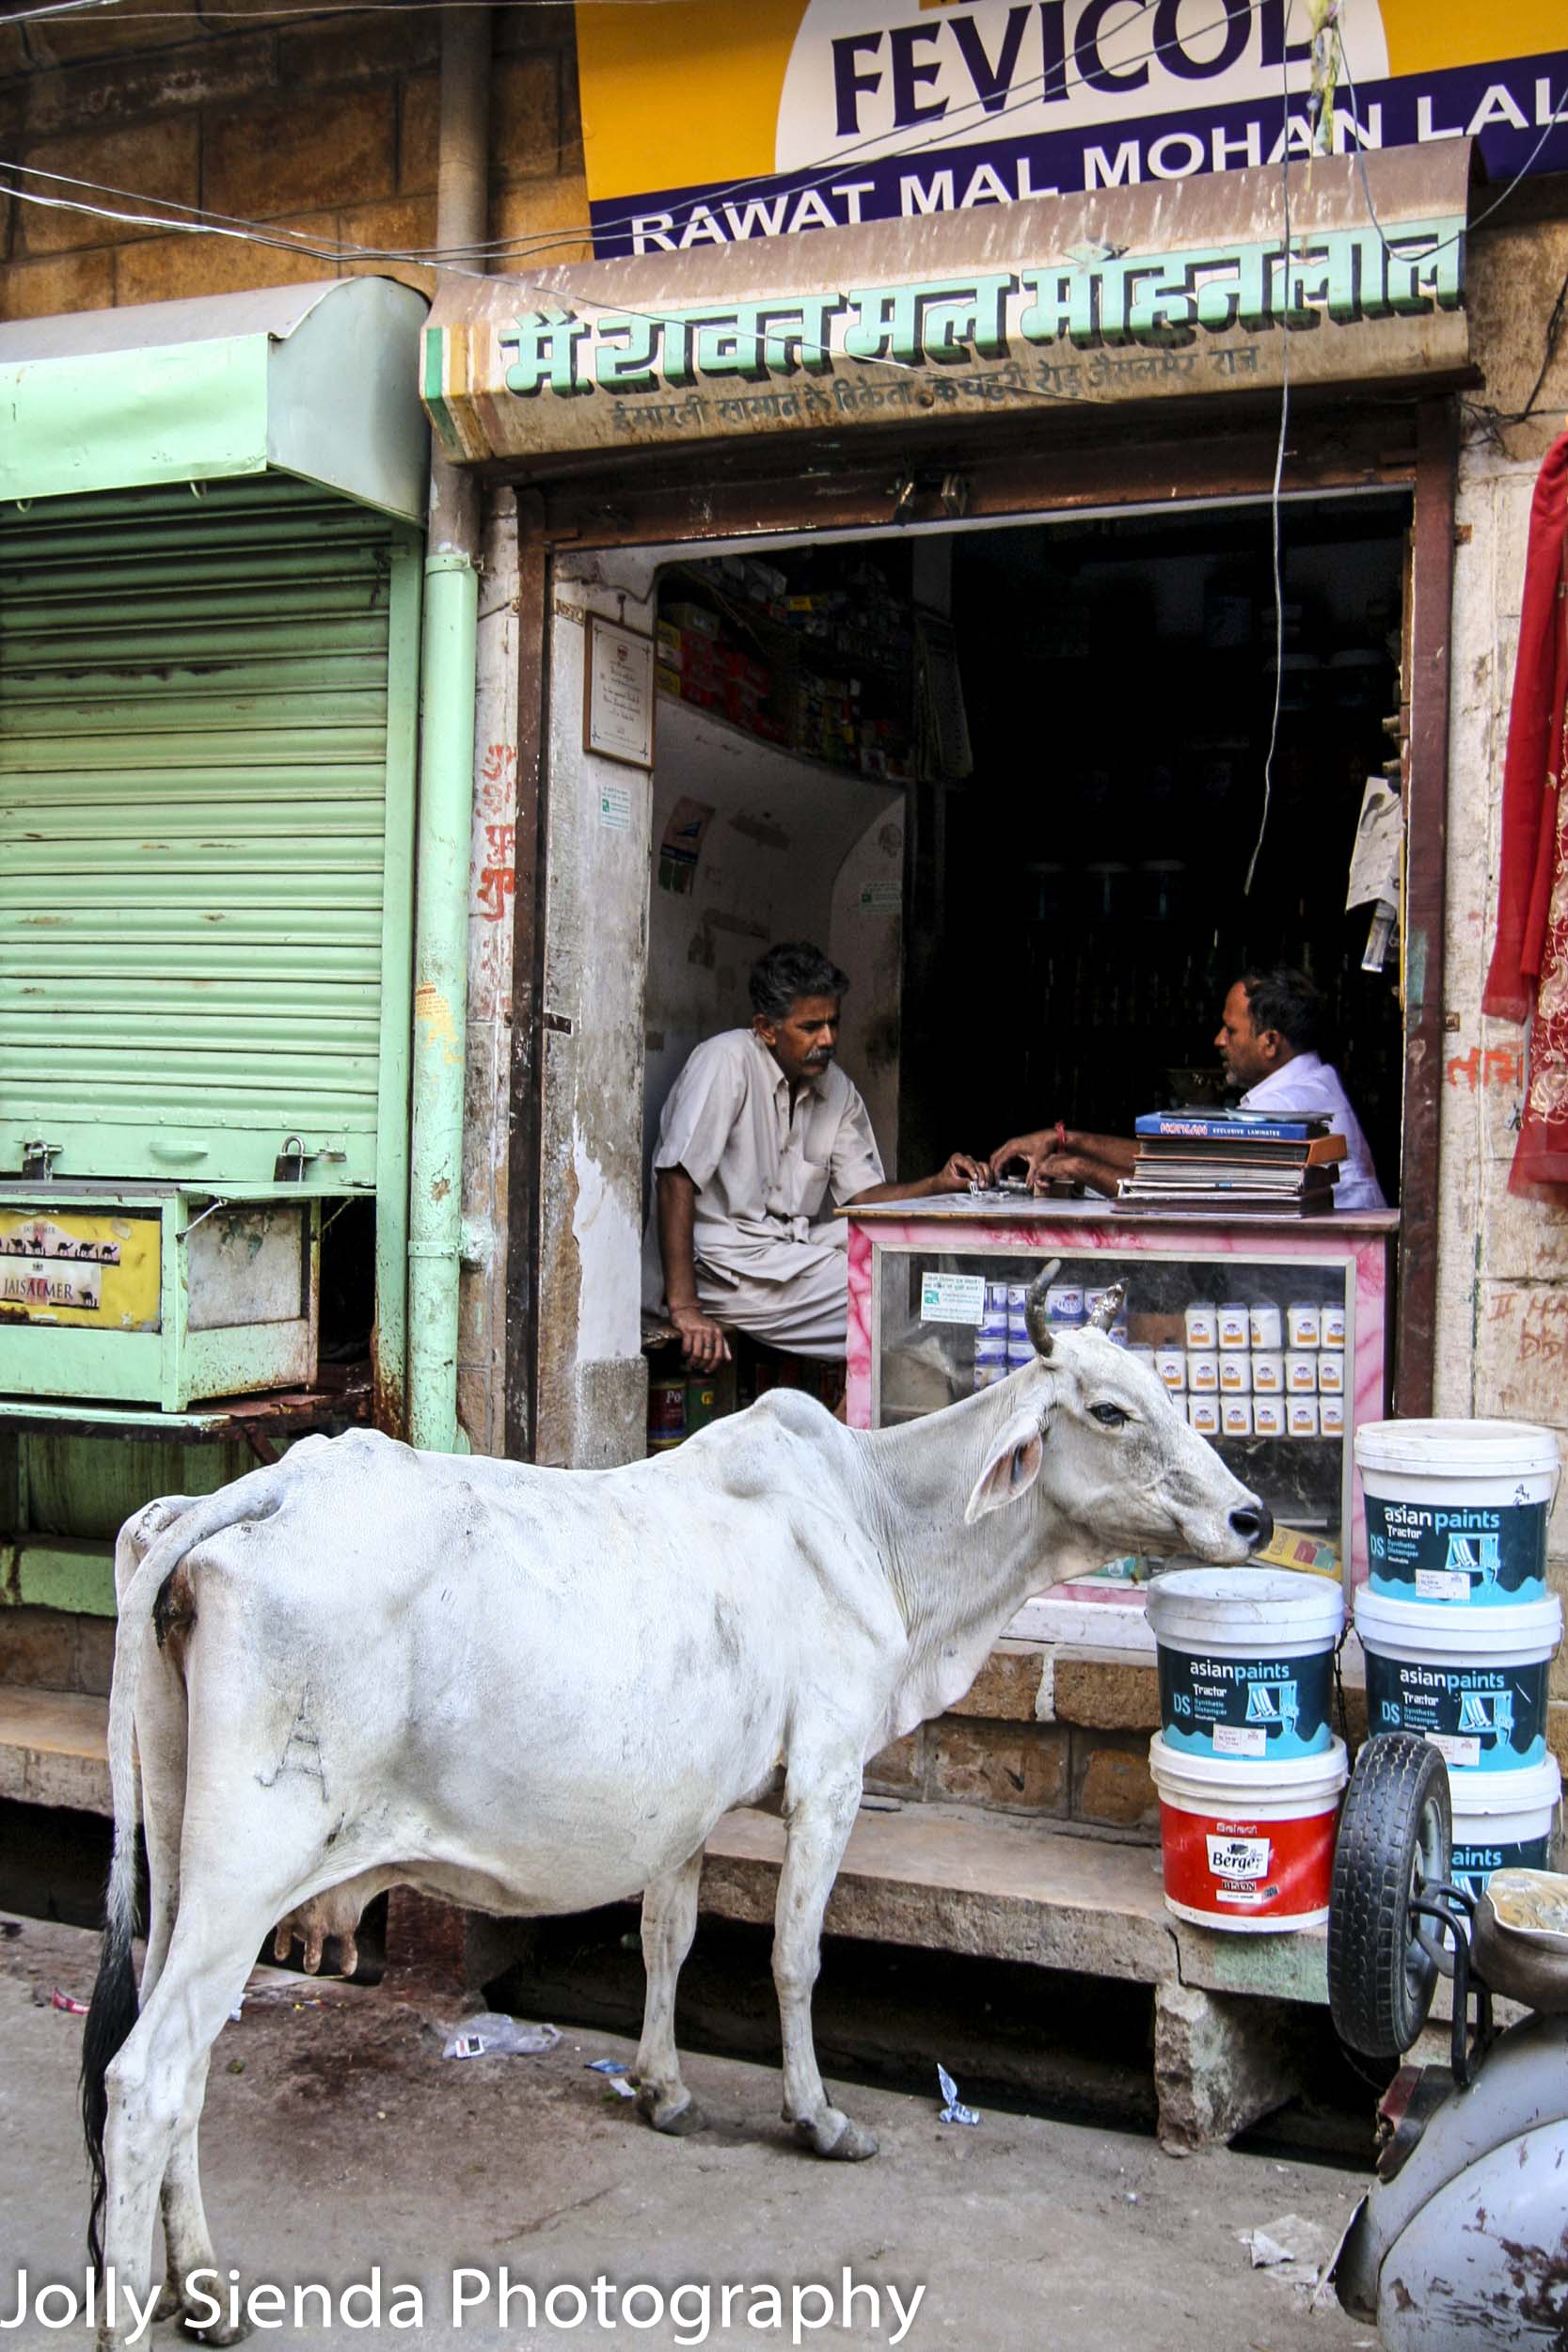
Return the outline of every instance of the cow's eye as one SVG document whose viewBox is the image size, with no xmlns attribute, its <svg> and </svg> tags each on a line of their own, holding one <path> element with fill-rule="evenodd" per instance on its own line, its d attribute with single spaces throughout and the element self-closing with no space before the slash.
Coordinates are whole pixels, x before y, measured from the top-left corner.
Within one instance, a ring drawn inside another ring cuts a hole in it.
<svg viewBox="0 0 1568 2352">
<path fill-rule="evenodd" d="M 1124 1409 L 1115 1404 L 1102 1403 L 1092 1406 L 1089 1409 L 1092 1417 L 1105 1428 L 1120 1428 L 1126 1424 L 1130 1417 Z"/>
</svg>

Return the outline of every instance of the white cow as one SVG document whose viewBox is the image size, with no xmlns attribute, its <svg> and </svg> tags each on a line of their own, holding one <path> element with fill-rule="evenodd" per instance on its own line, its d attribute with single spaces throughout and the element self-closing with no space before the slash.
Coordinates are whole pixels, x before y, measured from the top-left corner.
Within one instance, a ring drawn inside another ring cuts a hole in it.
<svg viewBox="0 0 1568 2352">
<path fill-rule="evenodd" d="M 1053 1339 L 1037 1295 L 1030 1311 L 1038 1359 L 997 1386 L 901 1430 L 853 1433 L 801 1394 L 777 1391 L 657 1462 L 575 1473 L 421 1454 L 368 1432 L 309 1440 L 210 1499 L 152 1503 L 123 1533 L 109 1743 L 116 1827 L 104 1954 L 84 2042 L 84 2109 L 96 2179 L 91 2250 L 145 2304 L 160 2190 L 168 2265 L 162 2312 L 189 2312 L 183 2280 L 216 2265 L 198 2188 L 197 2134 L 211 2048 L 272 1925 L 293 1913 L 304 1934 L 349 1930 L 371 1896 L 399 1882 L 495 1915 L 554 1915 L 642 1895 L 646 2008 L 636 2070 L 641 2107 L 657 2129 L 680 2133 L 698 2121 L 673 2040 L 676 1977 L 693 1936 L 704 1843 L 726 1810 L 781 1789 L 787 1839 L 778 1895 L 773 1967 L 782 2022 L 784 2120 L 822 2157 L 869 2157 L 876 2140 L 829 2101 L 816 2062 L 809 2014 L 824 1907 L 858 1807 L 864 1759 L 963 1695 L 1004 1624 L 1030 1591 L 1129 1549 L 1239 1564 L 1268 1535 L 1270 1514 L 1175 1410 L 1156 1376 L 1095 1329 Z M 152 1893 L 139 2009 L 133 1969 L 137 1753 Z"/>
</svg>

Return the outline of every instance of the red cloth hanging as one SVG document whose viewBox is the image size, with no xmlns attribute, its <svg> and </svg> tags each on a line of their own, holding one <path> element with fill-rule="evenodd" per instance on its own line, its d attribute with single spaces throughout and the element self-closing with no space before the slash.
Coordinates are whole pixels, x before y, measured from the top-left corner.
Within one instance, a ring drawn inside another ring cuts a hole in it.
<svg viewBox="0 0 1568 2352">
<path fill-rule="evenodd" d="M 1549 451 L 1535 487 L 1530 513 L 1520 633 L 1503 780 L 1501 867 L 1497 941 L 1481 1003 L 1485 1013 L 1530 1025 L 1528 1080 L 1521 1129 L 1510 1178 L 1510 1190 L 1528 1195 L 1568 1184 L 1568 432 Z"/>
</svg>

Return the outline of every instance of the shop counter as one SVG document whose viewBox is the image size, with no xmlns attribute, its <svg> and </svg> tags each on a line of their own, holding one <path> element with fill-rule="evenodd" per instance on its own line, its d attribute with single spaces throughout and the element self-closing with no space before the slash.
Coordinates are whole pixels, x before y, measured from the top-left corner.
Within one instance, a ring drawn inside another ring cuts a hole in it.
<svg viewBox="0 0 1568 2352">
<path fill-rule="evenodd" d="M 1052 1284 L 1070 1295 L 1124 1282 L 1127 1344 L 1158 1350 L 1166 1375 L 1190 1374 L 1193 1385 L 1172 1394 L 1184 1411 L 1193 1398 L 1211 1399 L 1192 1415 L 1236 1472 L 1273 1509 L 1278 1528 L 1300 1534 L 1299 1563 L 1343 1573 L 1347 1587 L 1366 1577 L 1365 1534 L 1354 1470 L 1353 1433 L 1358 1422 L 1385 1417 L 1387 1392 L 1386 1313 L 1397 1213 L 1344 1213 L 1300 1220 L 1117 1216 L 1106 1202 L 965 1194 L 904 1200 L 848 1212 L 847 1419 L 862 1429 L 903 1425 L 958 1400 L 997 1375 L 995 1336 L 986 1345 L 982 1317 L 993 1327 L 1001 1285 L 1024 1283 L 1054 1261 Z M 1140 1612 L 1149 1564 L 1130 1557 L 1053 1588 L 1050 1623 L 1032 1603 L 1037 1630 L 1122 1644 L 1113 1617 L 1085 1619 L 1085 1607 Z M 1247 1347 L 1193 1344 L 1188 1311 L 1228 1308 L 1248 1310 Z M 1231 1424 L 1211 1433 L 1206 1422 L 1217 1412 Z M 1268 1344 L 1277 1314 L 1279 1344 Z"/>
</svg>

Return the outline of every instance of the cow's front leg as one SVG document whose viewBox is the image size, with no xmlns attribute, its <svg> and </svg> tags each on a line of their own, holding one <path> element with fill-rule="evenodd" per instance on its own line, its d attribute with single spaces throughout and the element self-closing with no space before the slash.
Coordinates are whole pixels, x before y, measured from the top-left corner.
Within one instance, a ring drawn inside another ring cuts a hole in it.
<svg viewBox="0 0 1568 2352">
<path fill-rule="evenodd" d="M 826 1902 L 858 1809 L 863 1783 L 859 1756 L 851 1762 L 806 1776 L 790 1765 L 785 1799 L 786 1844 L 776 1905 L 773 1972 L 781 2016 L 784 2120 L 794 2125 L 797 2137 L 821 2156 L 855 2162 L 877 2153 L 876 2136 L 830 2104 L 816 2060 L 811 2018 L 811 1995 L 819 1970 L 821 1928 Z"/>
<path fill-rule="evenodd" d="M 703 1851 L 701 1847 L 683 1866 L 651 1883 L 643 1894 L 641 1936 L 646 1979 L 644 2020 L 635 2065 L 639 2107 L 656 2129 L 678 2136 L 699 2129 L 706 2120 L 681 2078 L 674 2035 L 674 2006 L 679 1971 L 690 1947 L 695 1930 Z"/>
</svg>

